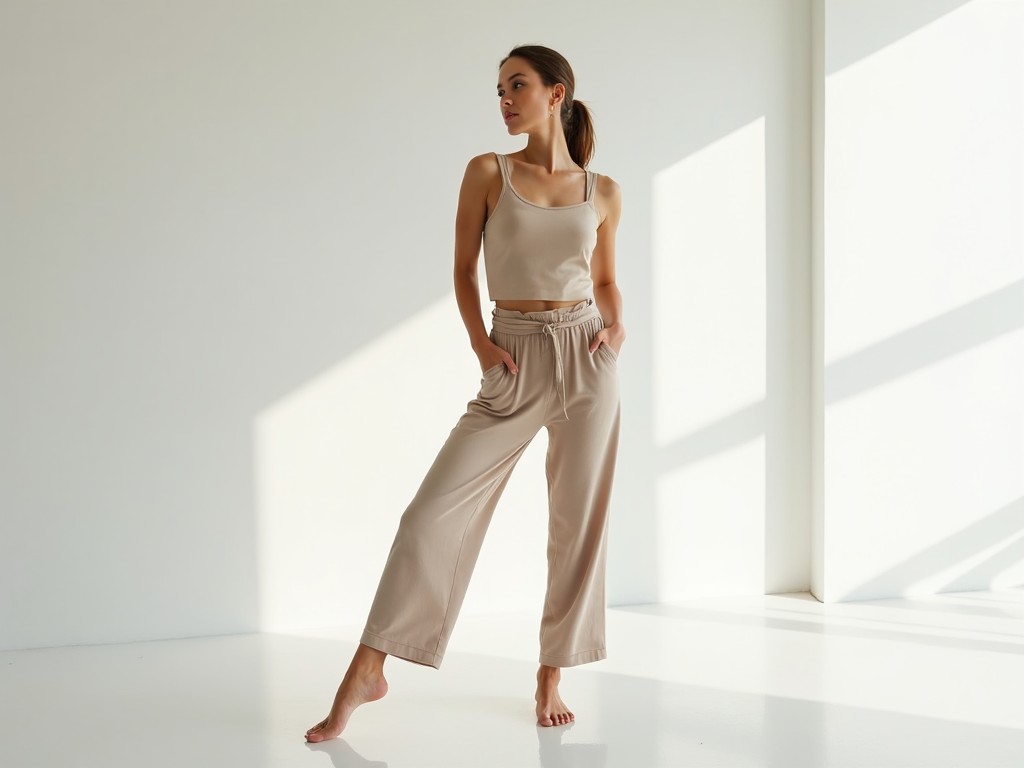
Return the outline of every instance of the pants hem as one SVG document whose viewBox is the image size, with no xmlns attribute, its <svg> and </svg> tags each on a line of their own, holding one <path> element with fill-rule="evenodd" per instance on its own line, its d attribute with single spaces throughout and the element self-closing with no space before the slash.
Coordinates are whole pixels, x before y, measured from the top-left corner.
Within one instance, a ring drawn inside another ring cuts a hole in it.
<svg viewBox="0 0 1024 768">
<path fill-rule="evenodd" d="M 603 660 L 607 657 L 606 649 L 602 648 L 587 651 L 583 651 L 569 656 L 554 656 L 541 653 L 539 659 L 541 664 L 554 667 L 570 667 L 587 663 Z"/>
<path fill-rule="evenodd" d="M 364 630 L 360 642 L 370 647 L 396 657 L 412 662 L 430 666 L 436 669 L 441 667 L 442 655 L 388 639 Z"/>
</svg>

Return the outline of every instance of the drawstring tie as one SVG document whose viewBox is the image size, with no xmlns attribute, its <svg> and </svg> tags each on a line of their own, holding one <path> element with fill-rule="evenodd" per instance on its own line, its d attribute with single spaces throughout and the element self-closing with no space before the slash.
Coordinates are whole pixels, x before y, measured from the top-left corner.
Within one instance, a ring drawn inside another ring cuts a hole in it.
<svg viewBox="0 0 1024 768">
<path fill-rule="evenodd" d="M 557 335 L 557 331 L 575 327 L 601 319 L 592 297 L 570 308 L 534 313 L 523 313 L 511 310 L 505 310 L 495 307 L 493 311 L 493 331 L 518 336 L 524 336 L 543 333 L 550 338 L 555 360 L 556 384 L 561 402 L 564 416 L 568 420 L 565 372 L 560 340 Z"/>
<path fill-rule="evenodd" d="M 566 406 L 566 401 L 565 380 L 560 345 L 555 335 L 555 331 L 564 326 L 553 322 L 544 325 L 544 333 L 550 337 L 554 349 L 556 366 L 556 384 L 560 387 L 563 412 L 567 420 L 569 419 Z"/>
</svg>

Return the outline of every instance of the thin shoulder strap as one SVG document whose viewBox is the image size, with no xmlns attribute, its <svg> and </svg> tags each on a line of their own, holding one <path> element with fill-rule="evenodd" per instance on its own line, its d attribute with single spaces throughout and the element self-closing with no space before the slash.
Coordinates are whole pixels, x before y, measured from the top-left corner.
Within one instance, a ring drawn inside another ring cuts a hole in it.
<svg viewBox="0 0 1024 768">
<path fill-rule="evenodd" d="M 588 186 L 586 194 L 586 201 L 592 200 L 593 196 L 593 192 L 596 182 L 597 175 L 595 172 L 587 171 L 588 177 Z"/>
<path fill-rule="evenodd" d="M 509 175 L 507 164 L 507 156 L 494 152 L 497 159 L 502 176 L 503 182 L 506 186 L 510 186 Z"/>
</svg>

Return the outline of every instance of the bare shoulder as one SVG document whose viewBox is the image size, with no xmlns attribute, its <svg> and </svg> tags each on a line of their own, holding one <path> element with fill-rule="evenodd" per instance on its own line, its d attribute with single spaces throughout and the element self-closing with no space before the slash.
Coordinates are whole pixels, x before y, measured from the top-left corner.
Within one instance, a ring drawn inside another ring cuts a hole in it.
<svg viewBox="0 0 1024 768">
<path fill-rule="evenodd" d="M 601 215 L 602 226 L 609 219 L 613 224 L 617 224 L 621 211 L 621 187 L 612 177 L 597 173 L 595 202 Z"/>
<path fill-rule="evenodd" d="M 466 165 L 466 175 L 482 180 L 495 177 L 500 172 L 496 158 L 496 153 L 492 152 L 488 152 L 471 157 Z"/>
<path fill-rule="evenodd" d="M 597 190 L 599 195 L 603 195 L 609 199 L 621 199 L 621 189 L 619 184 L 612 177 L 597 173 Z"/>
<path fill-rule="evenodd" d="M 488 152 L 469 158 L 463 175 L 461 197 L 465 200 L 472 200 L 472 206 L 485 210 L 486 200 L 495 185 L 495 180 L 501 174 L 493 152 Z"/>
<path fill-rule="evenodd" d="M 479 239 L 493 206 L 490 200 L 495 197 L 494 188 L 500 189 L 500 172 L 493 151 L 471 157 L 467 163 L 461 185 L 456 220 L 457 236 L 460 240 L 479 243 Z"/>
</svg>

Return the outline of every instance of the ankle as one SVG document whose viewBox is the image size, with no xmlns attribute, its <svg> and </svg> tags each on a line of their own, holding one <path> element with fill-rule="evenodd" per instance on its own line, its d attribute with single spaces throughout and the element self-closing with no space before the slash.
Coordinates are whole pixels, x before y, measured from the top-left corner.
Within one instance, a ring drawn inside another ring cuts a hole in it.
<svg viewBox="0 0 1024 768">
<path fill-rule="evenodd" d="M 541 665 L 538 670 L 537 677 L 539 683 L 556 683 L 560 681 L 561 668 L 545 665 Z"/>
<path fill-rule="evenodd" d="M 350 666 L 351 670 L 361 675 L 378 676 L 382 676 L 383 672 L 383 667 L 387 654 L 383 652 L 365 645 L 360 644 L 353 657 Z"/>
</svg>

